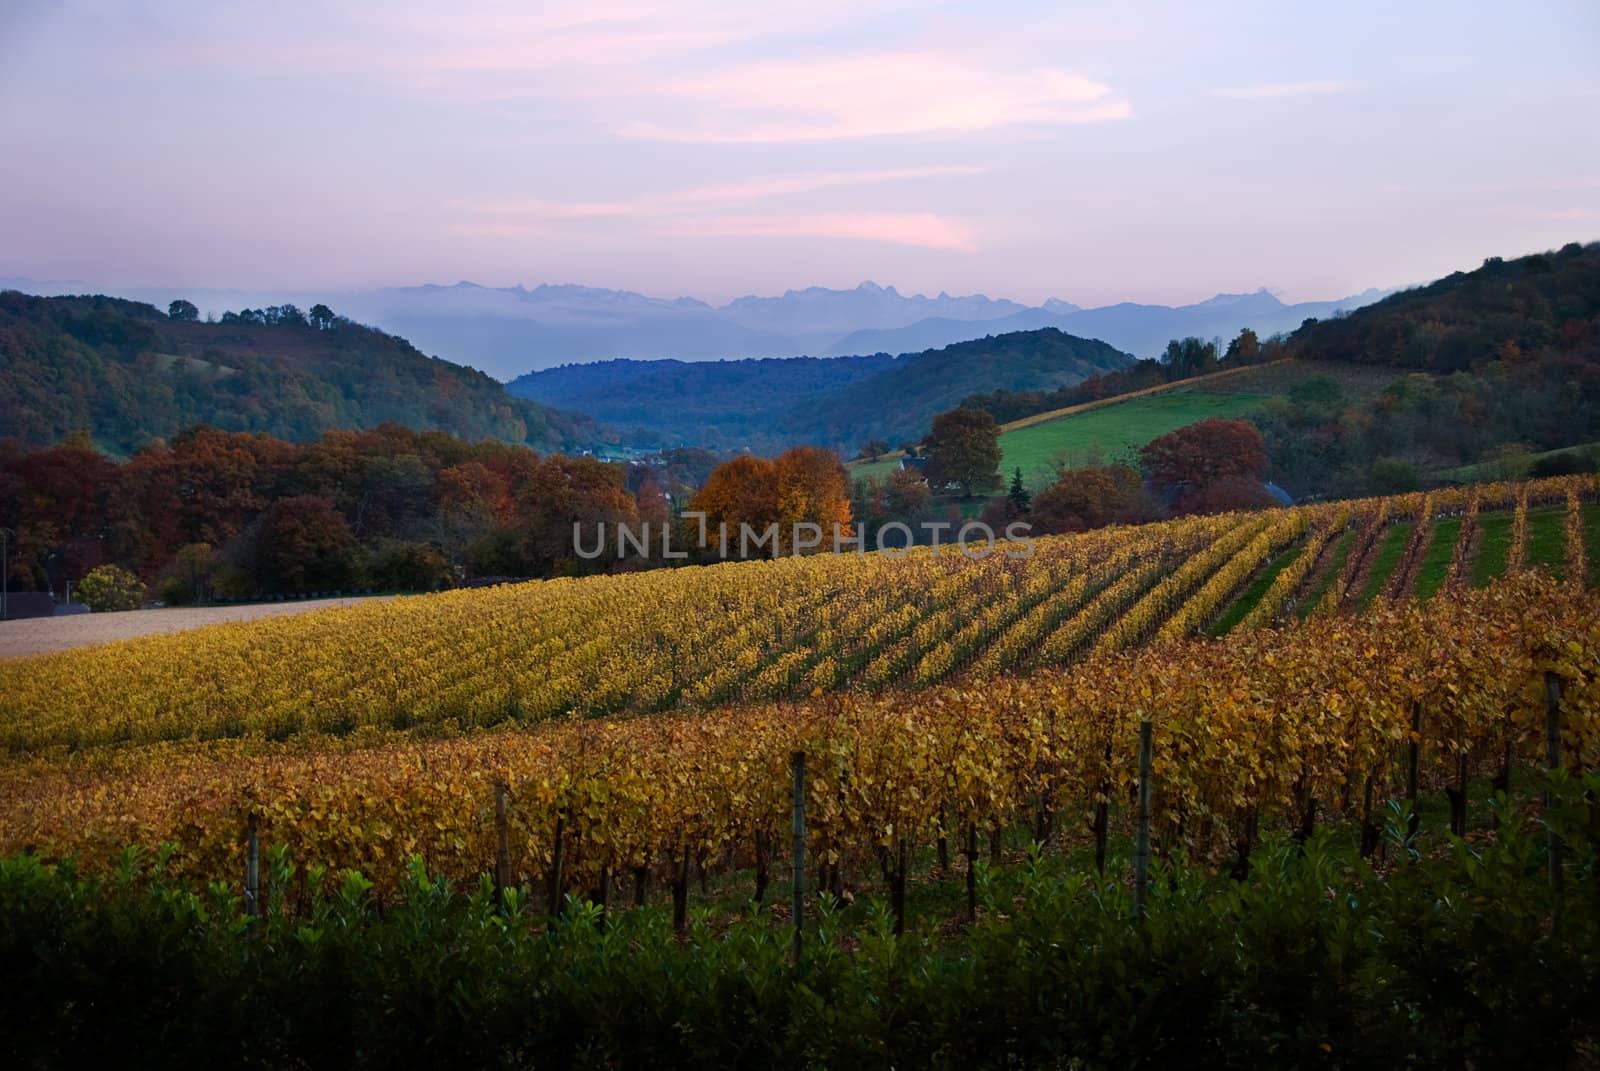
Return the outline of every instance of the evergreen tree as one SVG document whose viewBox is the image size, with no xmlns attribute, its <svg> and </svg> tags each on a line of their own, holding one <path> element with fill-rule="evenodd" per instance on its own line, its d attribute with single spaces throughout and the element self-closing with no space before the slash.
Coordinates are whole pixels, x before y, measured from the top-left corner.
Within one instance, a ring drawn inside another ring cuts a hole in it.
<svg viewBox="0 0 1600 1071">
<path fill-rule="evenodd" d="M 1024 487 L 1021 469 L 1017 467 L 1010 485 L 1008 497 L 1018 513 L 1025 516 L 1031 511 L 1031 493 Z"/>
</svg>

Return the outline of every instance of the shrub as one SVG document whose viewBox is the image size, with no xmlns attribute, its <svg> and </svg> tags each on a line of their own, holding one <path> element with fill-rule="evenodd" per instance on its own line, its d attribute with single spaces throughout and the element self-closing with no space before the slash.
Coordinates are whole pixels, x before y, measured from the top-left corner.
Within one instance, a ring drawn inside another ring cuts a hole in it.
<svg viewBox="0 0 1600 1071">
<path fill-rule="evenodd" d="M 447 585 L 451 578 L 449 564 L 439 550 L 426 544 L 395 540 L 382 543 L 369 561 L 367 572 L 369 583 L 381 590 L 431 591 Z"/>
<path fill-rule="evenodd" d="M 83 577 L 76 588 L 80 601 L 96 612 L 138 609 L 145 597 L 145 585 L 135 574 L 117 565 L 109 564 L 96 567 Z"/>
</svg>

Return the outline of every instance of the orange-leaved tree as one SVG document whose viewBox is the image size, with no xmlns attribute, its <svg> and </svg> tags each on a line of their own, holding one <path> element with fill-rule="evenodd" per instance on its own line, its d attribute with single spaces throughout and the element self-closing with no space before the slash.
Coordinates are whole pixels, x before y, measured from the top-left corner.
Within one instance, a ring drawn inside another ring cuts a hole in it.
<svg viewBox="0 0 1600 1071">
<path fill-rule="evenodd" d="M 795 447 L 773 460 L 747 456 L 737 457 L 715 468 L 692 501 L 692 508 L 704 514 L 710 547 L 718 547 L 721 533 L 726 525 L 728 554 L 739 555 L 746 549 L 751 553 L 788 553 L 794 549 L 795 525 L 810 523 L 820 527 L 822 546 L 830 546 L 836 523 L 842 534 L 850 534 L 849 480 L 836 454 L 818 447 Z M 752 541 L 764 537 L 773 524 L 777 526 L 777 550 L 764 540 L 758 549 Z M 740 538 L 745 525 L 753 534 L 748 545 Z"/>
</svg>

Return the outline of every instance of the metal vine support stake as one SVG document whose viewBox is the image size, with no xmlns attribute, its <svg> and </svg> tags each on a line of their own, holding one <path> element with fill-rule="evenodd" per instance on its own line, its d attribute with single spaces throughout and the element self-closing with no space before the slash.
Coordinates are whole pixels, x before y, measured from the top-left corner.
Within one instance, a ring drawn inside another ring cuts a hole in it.
<svg viewBox="0 0 1600 1071">
<path fill-rule="evenodd" d="M 805 903 L 805 753 L 798 751 L 792 754 L 792 786 L 793 802 L 792 821 L 793 855 L 792 870 L 793 962 L 798 963 L 801 956 L 803 923 Z"/>
<path fill-rule="evenodd" d="M 1149 876 L 1150 850 L 1151 790 L 1153 728 L 1151 720 L 1145 719 L 1141 722 L 1140 736 L 1137 826 L 1135 866 L 1134 913 L 1136 918 L 1143 919 L 1146 914 L 1146 899 Z"/>
</svg>

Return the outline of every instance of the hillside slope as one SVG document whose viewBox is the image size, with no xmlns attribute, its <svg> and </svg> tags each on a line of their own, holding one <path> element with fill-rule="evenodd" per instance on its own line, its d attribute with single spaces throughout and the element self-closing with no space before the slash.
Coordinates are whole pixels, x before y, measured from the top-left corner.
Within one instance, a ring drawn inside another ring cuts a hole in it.
<svg viewBox="0 0 1600 1071">
<path fill-rule="evenodd" d="M 121 455 L 197 423 L 234 431 L 261 432 L 300 442 L 332 430 L 369 428 L 390 420 L 420 430 L 442 430 L 470 440 L 498 439 L 550 449 L 590 442 L 595 434 L 591 421 L 511 396 L 488 375 L 424 355 L 403 339 L 341 319 L 325 330 L 302 323 L 211 323 L 174 321 L 152 306 L 108 297 L 34 297 L 0 291 L 0 434 L 17 437 L 27 449 L 48 446 L 73 429 L 88 429 L 102 448 Z"/>
<path fill-rule="evenodd" d="M 1132 359 L 1108 345 L 1051 329 L 1009 333 L 899 357 L 801 358 L 705 362 L 621 361 L 565 366 L 521 377 L 509 384 L 510 393 L 552 405 L 578 408 L 628 435 L 660 441 L 769 452 L 799 443 L 821 444 L 850 452 L 872 437 L 897 442 L 925 435 L 933 417 L 976 391 L 1041 389 L 1074 383 L 1094 374 L 1126 366 Z"/>
<path fill-rule="evenodd" d="M 1471 272 L 1458 272 L 1425 286 L 1405 290 L 1339 317 L 1305 325 L 1288 338 L 1292 355 L 1315 360 L 1336 360 L 1445 373 L 1467 370 L 1483 362 L 1509 358 L 1512 364 L 1542 352 L 1567 354 L 1591 363 L 1600 357 L 1600 331 L 1594 322 L 1600 315 L 1600 244 L 1570 243 L 1558 251 L 1505 260 L 1495 256 Z"/>
</svg>

